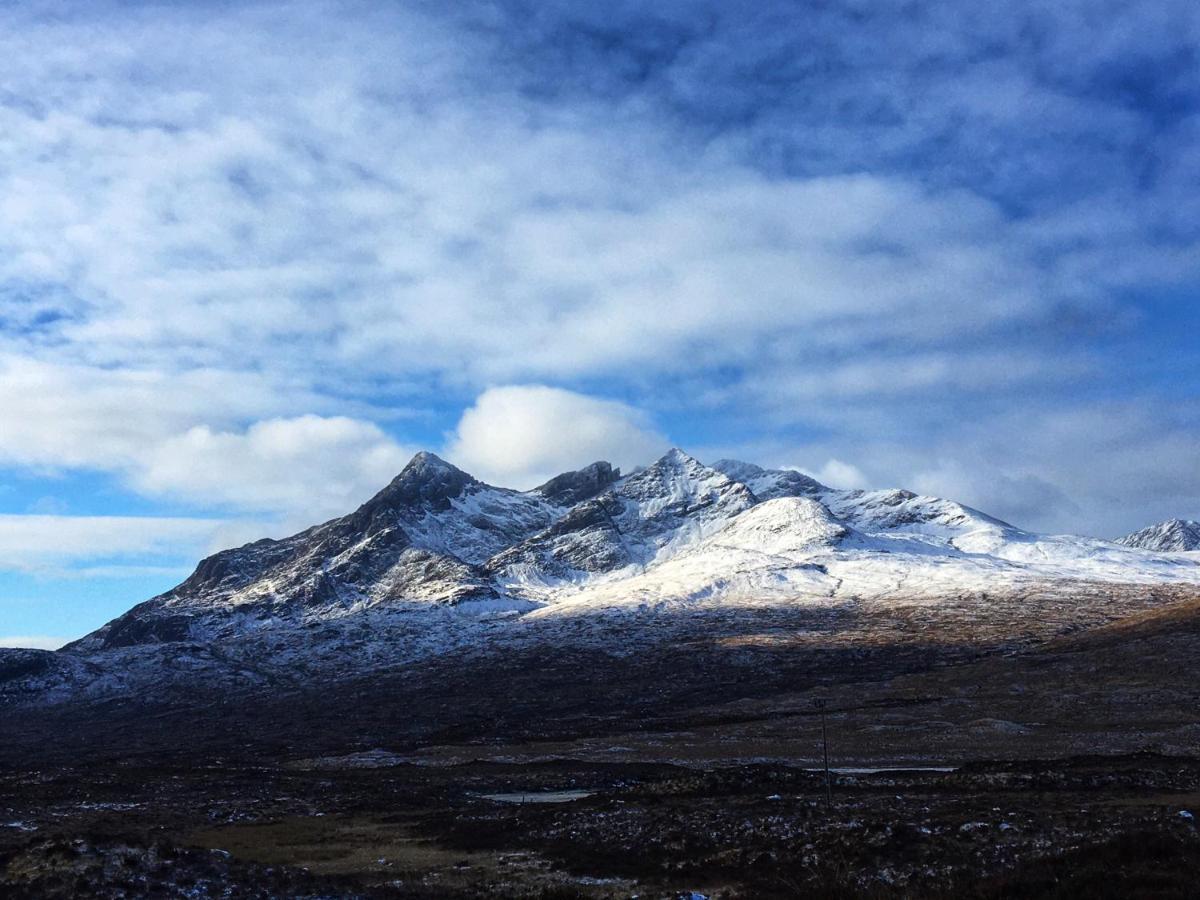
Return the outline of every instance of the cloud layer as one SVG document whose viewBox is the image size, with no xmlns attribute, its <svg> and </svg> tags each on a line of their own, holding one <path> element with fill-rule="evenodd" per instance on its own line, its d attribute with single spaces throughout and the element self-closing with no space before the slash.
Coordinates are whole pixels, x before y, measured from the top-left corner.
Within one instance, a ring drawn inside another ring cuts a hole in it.
<svg viewBox="0 0 1200 900">
<path fill-rule="evenodd" d="M 669 447 L 666 437 L 655 431 L 644 414 L 624 404 L 545 386 L 525 385 L 488 389 L 465 411 L 446 450 L 450 459 L 482 479 L 527 490 L 558 474 L 598 460 L 607 460 L 627 471 L 660 455 Z"/>
<path fill-rule="evenodd" d="M 320 417 L 311 415 L 288 419 L 273 419 L 257 422 L 243 432 L 216 431 L 201 425 L 152 446 L 132 475 L 132 484 L 144 493 L 182 496 L 198 504 L 291 513 L 319 519 L 346 513 L 352 503 L 365 501 L 397 473 L 413 454 L 411 450 L 400 447 L 373 424 L 342 417 Z"/>
<path fill-rule="evenodd" d="M 585 3 L 331 4 L 8 6 L 0 16 L 0 465 L 23 472 L 99 471 L 130 492 L 197 511 L 302 524 L 344 511 L 382 485 L 416 447 L 435 447 L 489 480 L 522 486 L 600 456 L 626 466 L 647 460 L 668 441 L 817 470 L 833 481 L 907 485 L 954 496 L 1031 527 L 1113 534 L 1170 514 L 1200 516 L 1196 352 L 1182 349 L 1200 270 L 1200 78 L 1196 66 L 1200 20 L 1194 3 L 1152 0 L 1103 8 L 1081 1 L 979 9 L 958 3 L 834 3 L 800 11 L 793 3 Z"/>
<path fill-rule="evenodd" d="M 227 524 L 220 520 L 193 518 L 109 516 L 10 515 L 0 515 L 0 570 L 31 572 L 61 571 L 65 567 L 86 563 L 125 565 L 136 563 L 162 566 L 164 559 L 178 562 L 177 553 L 190 551 L 193 558 L 234 535 Z"/>
</svg>

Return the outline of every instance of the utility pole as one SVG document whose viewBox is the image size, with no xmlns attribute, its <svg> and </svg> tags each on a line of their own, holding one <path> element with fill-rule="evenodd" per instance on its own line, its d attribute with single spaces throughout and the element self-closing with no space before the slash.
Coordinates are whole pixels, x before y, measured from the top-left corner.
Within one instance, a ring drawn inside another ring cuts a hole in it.
<svg viewBox="0 0 1200 900">
<path fill-rule="evenodd" d="M 831 783 L 831 775 L 829 763 L 829 752 L 827 734 L 825 710 L 827 701 L 823 699 L 819 699 L 815 701 L 815 705 L 820 712 L 824 763 L 826 798 L 827 809 L 831 809 L 832 804 Z"/>
</svg>

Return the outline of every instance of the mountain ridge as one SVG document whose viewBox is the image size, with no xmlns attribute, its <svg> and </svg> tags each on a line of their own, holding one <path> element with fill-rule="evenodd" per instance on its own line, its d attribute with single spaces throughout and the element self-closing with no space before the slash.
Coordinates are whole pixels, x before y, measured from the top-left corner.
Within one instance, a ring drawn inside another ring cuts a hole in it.
<svg viewBox="0 0 1200 900">
<path fill-rule="evenodd" d="M 934 643 L 944 640 L 939 629 L 964 627 L 998 641 L 1106 620 L 1153 603 L 1155 586 L 1200 584 L 1200 561 L 1086 538 L 1034 534 L 952 500 L 900 490 L 837 490 L 800 473 L 724 459 L 710 467 L 677 448 L 627 475 L 601 460 L 523 492 L 489 485 L 431 453 L 419 453 L 378 493 L 354 511 L 281 539 L 257 541 L 211 555 L 179 586 L 144 602 L 53 655 L 8 655 L 0 669 L 0 695 L 105 696 L 175 684 L 186 694 L 197 683 L 249 686 L 351 675 L 459 653 L 475 656 L 553 645 L 606 653 L 652 652 L 665 641 L 707 639 L 707 633 L 752 631 L 765 616 L 779 627 L 871 628 L 880 615 L 892 625 L 917 614 Z"/>
<path fill-rule="evenodd" d="M 278 540 L 257 541 L 209 556 L 179 586 L 138 606 L 70 647 L 74 650 L 98 650 L 139 643 L 187 640 L 197 635 L 190 626 L 197 618 L 235 609 L 264 616 L 352 609 L 408 601 L 447 605 L 485 601 L 521 611 L 561 594 L 648 573 L 678 557 L 719 556 L 704 563 L 709 568 L 756 565 L 719 557 L 753 552 L 744 535 L 731 543 L 712 540 L 749 510 L 783 499 L 805 499 L 808 507 L 788 506 L 767 529 L 746 531 L 767 540 L 771 530 L 820 531 L 822 553 L 840 553 L 837 563 L 862 563 L 881 553 L 964 565 L 987 558 L 996 577 L 1013 575 L 1017 569 L 1055 559 L 1079 577 L 1094 575 L 1085 564 L 1111 558 L 1154 570 L 1156 560 L 1122 554 L 1117 545 L 1070 538 L 1041 538 L 959 503 L 900 490 L 835 490 L 795 470 L 773 470 L 726 458 L 710 467 L 676 447 L 650 465 L 624 476 L 604 460 L 558 476 L 529 491 L 490 486 L 431 452 L 419 452 L 386 487 L 351 513 Z M 802 565 L 806 537 L 792 539 L 792 564 Z M 779 546 L 790 542 L 775 535 L 769 539 Z"/>
</svg>

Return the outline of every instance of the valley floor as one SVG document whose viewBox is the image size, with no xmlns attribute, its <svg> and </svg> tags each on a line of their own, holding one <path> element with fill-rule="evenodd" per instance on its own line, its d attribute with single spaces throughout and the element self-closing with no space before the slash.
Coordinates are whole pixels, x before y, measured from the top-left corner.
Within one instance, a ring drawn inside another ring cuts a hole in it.
<svg viewBox="0 0 1200 900">
<path fill-rule="evenodd" d="M 0 895 L 19 897 L 679 897 L 1193 897 L 1200 857 L 1200 683 L 1192 671 L 1200 652 L 1200 598 L 1181 595 L 1116 622 L 1017 647 L 835 646 L 774 632 L 716 636 L 706 649 L 694 643 L 650 658 L 580 655 L 453 660 L 326 689 L 323 696 L 209 698 L 186 709 L 137 705 L 8 711 L 0 753 Z M 818 701 L 823 701 L 834 776 L 827 805 Z"/>
<path fill-rule="evenodd" d="M 1194 813 L 1200 812 L 1200 760 L 1146 755 L 974 764 L 949 772 L 923 771 L 835 774 L 827 806 L 823 775 L 803 767 L 761 763 L 697 768 L 659 763 L 464 763 L 451 766 L 190 768 L 116 767 L 89 773 L 60 771 L 5 775 L 0 841 L 0 893 L 13 897 L 391 897 L 404 898 L 729 897 L 1193 897 L 1200 850 Z M 525 803 L 493 798 L 496 793 L 525 794 Z"/>
</svg>

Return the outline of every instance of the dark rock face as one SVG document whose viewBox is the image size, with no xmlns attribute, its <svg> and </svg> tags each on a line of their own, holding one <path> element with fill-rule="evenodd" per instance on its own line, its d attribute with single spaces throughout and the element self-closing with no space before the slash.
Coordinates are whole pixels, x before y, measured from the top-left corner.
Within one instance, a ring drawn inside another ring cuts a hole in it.
<svg viewBox="0 0 1200 900">
<path fill-rule="evenodd" d="M 772 499 L 783 496 L 813 496 L 828 489 L 816 480 L 797 471 L 789 470 L 777 472 L 776 481 L 776 487 L 772 490 L 754 492 L 761 499 Z"/>
<path fill-rule="evenodd" d="M 430 599 L 451 603 L 495 597 L 495 588 L 478 567 L 467 564 L 455 557 L 417 548 L 410 548 L 405 550 L 380 579 L 388 599 L 396 600 L 415 599 Z"/>
<path fill-rule="evenodd" d="M 620 470 L 612 467 L 608 462 L 598 461 L 580 470 L 561 474 L 535 489 L 551 503 L 561 506 L 572 506 L 595 496 L 620 479 Z"/>
<path fill-rule="evenodd" d="M 613 518 L 614 513 L 620 513 L 624 508 L 623 503 L 609 495 L 578 504 L 549 528 L 526 541 L 501 553 L 487 563 L 489 573 L 499 574 L 514 566 L 531 566 L 556 577 L 568 576 L 572 571 L 594 573 L 614 570 L 634 561 L 622 538 L 620 530 Z"/>
<path fill-rule="evenodd" d="M 136 615 L 134 610 L 110 624 L 103 643 L 105 649 L 133 646 L 138 644 L 181 642 L 189 640 L 191 636 L 192 617 L 180 615 L 152 615 L 146 616 Z"/>
<path fill-rule="evenodd" d="M 263 539 L 241 547 L 222 551 L 201 561 L 192 575 L 174 590 L 178 594 L 188 594 L 216 590 L 237 590 L 249 584 L 270 568 L 285 561 L 296 552 L 292 542 Z"/>
<path fill-rule="evenodd" d="M 21 649 L 0 649 L 0 683 L 14 681 L 23 678 L 41 676 L 50 672 L 56 661 L 55 654 L 49 651 L 19 648 Z"/>
<path fill-rule="evenodd" d="M 410 507 L 424 505 L 434 510 L 444 511 L 450 508 L 450 501 L 462 495 L 469 486 L 481 484 L 476 479 L 432 453 L 422 452 L 416 455 L 390 484 L 355 513 L 356 517 L 364 516 L 368 518 L 378 514 L 382 508 Z"/>
</svg>

